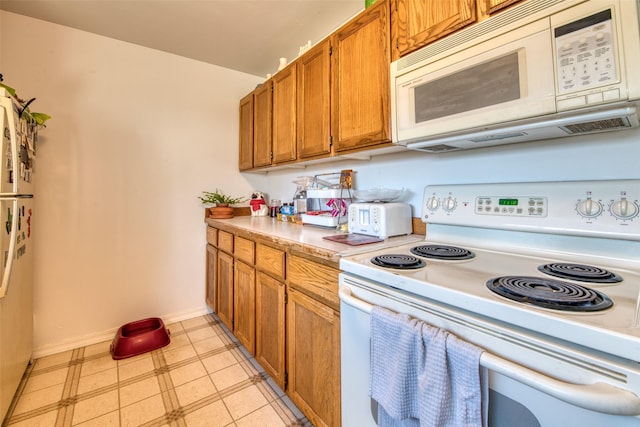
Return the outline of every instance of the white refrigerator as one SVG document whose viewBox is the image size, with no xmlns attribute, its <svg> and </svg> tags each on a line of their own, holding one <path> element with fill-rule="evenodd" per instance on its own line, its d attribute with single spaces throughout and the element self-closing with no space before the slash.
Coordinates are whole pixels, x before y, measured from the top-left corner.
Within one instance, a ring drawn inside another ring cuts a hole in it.
<svg viewBox="0 0 640 427">
<path fill-rule="evenodd" d="M 2 132 L 2 143 L 0 155 L 0 257 L 0 370 L 0 421 L 4 418 L 32 355 L 33 327 L 33 236 L 32 232 L 35 148 L 35 140 L 37 136 L 37 127 L 20 117 L 22 106 L 5 89 L 0 87 L 0 128 Z"/>
</svg>

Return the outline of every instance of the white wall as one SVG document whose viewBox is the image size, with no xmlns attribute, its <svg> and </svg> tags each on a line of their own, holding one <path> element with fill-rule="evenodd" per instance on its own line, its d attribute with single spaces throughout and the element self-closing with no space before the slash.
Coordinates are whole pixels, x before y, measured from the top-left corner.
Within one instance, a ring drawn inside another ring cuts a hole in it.
<svg viewBox="0 0 640 427">
<path fill-rule="evenodd" d="M 34 220 L 35 248 L 35 355 L 45 354 L 108 336 L 126 322 L 153 316 L 177 319 L 204 313 L 205 250 L 203 210 L 196 197 L 204 190 L 219 188 L 233 196 L 248 196 L 255 185 L 238 173 L 238 100 L 256 86 L 258 77 L 6 12 L 1 12 L 1 65 L 6 84 L 15 87 L 22 98 L 38 97 L 31 110 L 49 113 L 53 118 L 40 134 L 36 167 L 37 187 Z"/>
</svg>

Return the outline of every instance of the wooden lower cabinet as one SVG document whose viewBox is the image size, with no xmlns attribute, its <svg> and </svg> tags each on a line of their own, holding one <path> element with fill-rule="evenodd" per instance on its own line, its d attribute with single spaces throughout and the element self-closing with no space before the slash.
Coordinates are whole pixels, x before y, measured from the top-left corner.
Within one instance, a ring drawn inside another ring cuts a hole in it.
<svg viewBox="0 0 640 427">
<path fill-rule="evenodd" d="M 314 426 L 339 427 L 341 422 L 340 369 L 340 324 L 337 264 L 293 251 L 285 246 L 228 229 L 217 229 L 210 225 L 207 229 L 207 261 L 206 302 L 224 324 L 256 359 L 277 385 L 287 394 Z"/>
<path fill-rule="evenodd" d="M 281 389 L 285 390 L 285 284 L 261 272 L 256 272 L 256 359 Z"/>
<path fill-rule="evenodd" d="M 235 335 L 244 347 L 248 350 L 250 354 L 255 355 L 255 269 L 251 266 L 236 260 L 234 274 L 234 290 L 233 294 L 234 302 L 234 326 L 233 331 Z"/>
<path fill-rule="evenodd" d="M 340 317 L 337 311 L 294 289 L 290 289 L 288 294 L 287 315 L 287 355 L 288 377 L 287 394 L 316 427 L 325 426 L 339 426 L 341 421 L 340 393 Z"/>
<path fill-rule="evenodd" d="M 217 294 L 217 314 L 221 321 L 226 325 L 229 330 L 233 331 L 233 319 L 234 297 L 233 265 L 234 263 L 233 256 L 219 250 L 217 258 L 217 270 L 216 274 Z"/>
<path fill-rule="evenodd" d="M 206 304 L 210 307 L 212 311 L 217 313 L 217 288 L 216 283 L 217 261 L 218 250 L 210 244 L 207 244 L 207 251 L 206 258 L 207 262 L 206 283 Z"/>
</svg>

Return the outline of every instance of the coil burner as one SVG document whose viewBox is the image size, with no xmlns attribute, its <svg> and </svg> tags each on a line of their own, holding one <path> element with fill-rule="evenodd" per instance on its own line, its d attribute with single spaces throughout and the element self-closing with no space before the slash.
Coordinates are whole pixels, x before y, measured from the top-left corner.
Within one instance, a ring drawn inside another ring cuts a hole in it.
<svg viewBox="0 0 640 427">
<path fill-rule="evenodd" d="M 512 300 L 529 304 L 540 307 L 563 311 L 584 312 L 602 311 L 610 307 L 614 304 L 607 296 L 595 290 L 579 285 L 546 278 L 523 276 L 503 276 L 491 279 L 486 282 L 487 287 L 493 292 Z"/>
<path fill-rule="evenodd" d="M 373 257 L 370 261 L 375 265 L 387 268 L 392 268 L 402 270 L 408 270 L 421 268 L 427 265 L 423 260 L 410 255 L 396 254 L 386 254 Z"/>
<path fill-rule="evenodd" d="M 415 255 L 428 258 L 444 260 L 464 260 L 476 257 L 474 253 L 466 249 L 454 246 L 440 245 L 431 244 L 429 245 L 423 245 L 412 248 L 410 251 Z"/>
<path fill-rule="evenodd" d="M 607 270 L 594 266 L 570 263 L 550 263 L 538 267 L 538 270 L 546 274 L 560 278 L 593 283 L 615 283 L 620 282 L 623 280 L 621 276 Z"/>
</svg>

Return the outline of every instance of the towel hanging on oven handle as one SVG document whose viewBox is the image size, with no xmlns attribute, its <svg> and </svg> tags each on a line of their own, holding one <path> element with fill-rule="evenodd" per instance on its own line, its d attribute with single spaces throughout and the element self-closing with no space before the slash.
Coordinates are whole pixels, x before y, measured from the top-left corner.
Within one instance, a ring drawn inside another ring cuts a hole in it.
<svg viewBox="0 0 640 427">
<path fill-rule="evenodd" d="M 553 378 L 485 351 L 480 358 L 480 365 L 488 369 L 503 375 L 573 405 L 594 411 L 608 414 L 630 416 L 640 415 L 640 397 L 629 391 L 601 382 L 590 384 L 574 384 Z M 339 295 L 341 301 L 348 305 L 366 313 L 371 313 L 372 305 L 353 296 L 351 289 L 347 286 L 340 286 Z"/>
</svg>

